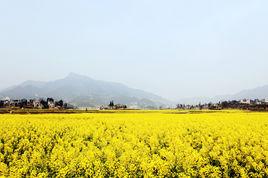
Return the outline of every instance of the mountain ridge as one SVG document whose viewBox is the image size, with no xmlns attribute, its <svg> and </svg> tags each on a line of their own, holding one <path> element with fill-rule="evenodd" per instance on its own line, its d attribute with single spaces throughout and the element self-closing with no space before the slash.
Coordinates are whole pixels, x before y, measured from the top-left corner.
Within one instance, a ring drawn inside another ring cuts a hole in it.
<svg viewBox="0 0 268 178">
<path fill-rule="evenodd" d="M 251 99 L 268 99 L 268 85 L 264 85 L 262 86 L 249 89 L 242 90 L 239 92 L 233 94 L 225 95 L 219 95 L 212 97 L 200 97 L 184 98 L 179 100 L 179 103 L 188 104 L 197 104 L 201 102 L 202 103 L 207 103 L 211 102 L 214 103 L 222 101 L 230 100 L 234 100 Z"/>
<path fill-rule="evenodd" d="M 28 98 L 39 98 L 52 97 L 56 99 L 62 99 L 68 102 L 77 106 L 84 107 L 96 107 L 108 104 L 110 100 L 114 100 L 117 103 L 127 104 L 129 107 L 138 108 L 156 108 L 162 106 L 166 106 L 171 104 L 171 102 L 161 97 L 146 91 L 131 88 L 123 84 L 115 82 L 109 82 L 100 80 L 96 80 L 86 76 L 73 73 L 70 73 L 64 78 L 46 82 L 38 81 L 28 80 L 12 87 L 0 91 L 0 97 L 8 97 L 13 99 Z"/>
</svg>

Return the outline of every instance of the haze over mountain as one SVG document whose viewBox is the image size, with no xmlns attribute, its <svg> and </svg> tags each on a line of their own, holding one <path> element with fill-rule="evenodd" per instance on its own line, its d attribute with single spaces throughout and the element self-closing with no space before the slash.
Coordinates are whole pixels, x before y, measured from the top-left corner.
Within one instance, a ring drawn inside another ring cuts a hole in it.
<svg viewBox="0 0 268 178">
<path fill-rule="evenodd" d="M 139 108 L 151 108 L 158 107 L 163 105 L 165 106 L 171 104 L 171 102 L 161 97 L 145 91 L 130 88 L 124 85 L 119 83 L 102 81 L 93 79 L 86 76 L 80 75 L 74 73 L 70 73 L 67 77 L 58 80 L 46 82 L 38 81 L 26 81 L 21 84 L 6 89 L 0 92 L 0 97 L 8 97 L 14 99 L 29 98 L 37 98 L 52 97 L 56 99 L 62 99 L 68 102 L 77 106 L 84 107 L 96 107 L 102 105 L 107 105 L 112 99 L 116 103 L 126 104 L 130 107 Z"/>
<path fill-rule="evenodd" d="M 70 73 L 69 75 L 62 79 L 46 82 L 29 80 L 17 85 L 5 89 L 0 92 L 0 98 L 8 97 L 14 99 L 29 98 L 39 98 L 52 97 L 56 99 L 62 99 L 77 106 L 84 107 L 96 107 L 102 105 L 107 105 L 112 99 L 117 103 L 126 104 L 130 107 L 137 108 L 156 108 L 162 106 L 171 106 L 177 103 L 172 102 L 157 95 L 137 89 L 130 88 L 125 85 L 119 83 L 96 80 L 89 77 L 73 73 Z M 255 99 L 268 99 L 268 85 L 263 86 L 251 89 L 243 90 L 235 94 L 214 96 L 210 97 L 201 97 L 183 98 L 178 100 L 178 103 L 187 104 L 193 104 L 213 102 L 217 102 L 225 100 Z"/>
<path fill-rule="evenodd" d="M 189 104 L 197 104 L 201 102 L 201 103 L 216 102 L 227 100 L 232 100 L 251 99 L 268 99 L 268 85 L 263 85 L 265 86 L 258 87 L 251 89 L 243 90 L 237 93 L 230 95 L 220 95 L 212 97 L 200 97 L 184 98 L 179 100 L 180 103 Z"/>
</svg>

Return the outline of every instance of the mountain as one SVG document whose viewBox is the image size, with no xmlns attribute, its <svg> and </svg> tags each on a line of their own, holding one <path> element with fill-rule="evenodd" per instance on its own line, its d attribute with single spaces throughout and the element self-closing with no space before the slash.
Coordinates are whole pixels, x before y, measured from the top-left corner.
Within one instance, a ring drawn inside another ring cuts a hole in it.
<svg viewBox="0 0 268 178">
<path fill-rule="evenodd" d="M 179 99 L 179 103 L 189 104 L 193 104 L 204 103 L 213 102 L 213 103 L 221 101 L 232 100 L 251 99 L 268 99 L 268 85 L 264 85 L 266 86 L 263 86 L 251 89 L 243 90 L 237 93 L 230 95 L 222 95 L 211 97 L 202 97 L 184 98 L 180 100 Z"/>
<path fill-rule="evenodd" d="M 39 98 L 52 97 L 56 99 L 62 99 L 67 102 L 74 105 L 81 107 L 97 107 L 101 105 L 107 105 L 112 99 L 116 103 L 126 104 L 130 107 L 137 108 L 155 108 L 161 106 L 166 106 L 172 104 L 169 101 L 151 93 L 136 89 L 133 89 L 119 83 L 102 81 L 93 79 L 86 76 L 80 75 L 74 73 L 70 73 L 67 77 L 58 80 L 46 82 L 34 81 L 26 81 L 19 85 L 8 88 L 0 92 L 0 97 L 8 97 L 13 99 L 28 98 Z"/>
<path fill-rule="evenodd" d="M 268 85 L 263 86 L 252 89 L 244 90 L 234 95 L 235 98 L 238 99 L 243 99 L 245 98 L 250 99 L 254 99 L 258 98 L 259 99 L 267 99 L 268 97 Z"/>
</svg>

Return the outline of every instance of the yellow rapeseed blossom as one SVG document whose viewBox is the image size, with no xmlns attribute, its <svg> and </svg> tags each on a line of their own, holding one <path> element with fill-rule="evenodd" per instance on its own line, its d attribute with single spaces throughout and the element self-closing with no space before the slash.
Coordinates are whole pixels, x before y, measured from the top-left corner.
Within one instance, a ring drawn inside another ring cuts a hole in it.
<svg viewBox="0 0 268 178">
<path fill-rule="evenodd" d="M 178 111 L 128 111 L 118 112 L 113 113 L 63 114 L 17 115 L 0 115 L 0 177 L 268 177 L 268 113 L 233 111 L 182 112 Z"/>
</svg>

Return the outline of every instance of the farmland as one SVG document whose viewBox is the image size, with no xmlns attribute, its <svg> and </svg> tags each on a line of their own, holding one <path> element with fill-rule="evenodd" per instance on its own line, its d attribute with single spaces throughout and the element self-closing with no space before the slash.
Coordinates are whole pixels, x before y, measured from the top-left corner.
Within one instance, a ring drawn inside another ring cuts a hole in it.
<svg viewBox="0 0 268 178">
<path fill-rule="evenodd" d="M 4 114 L 0 115 L 0 176 L 25 177 L 23 176 L 40 177 L 140 177 L 247 177 L 268 177 L 268 113 L 226 110 L 224 111 L 143 111 L 121 111 L 97 113 L 55 114 Z"/>
</svg>

